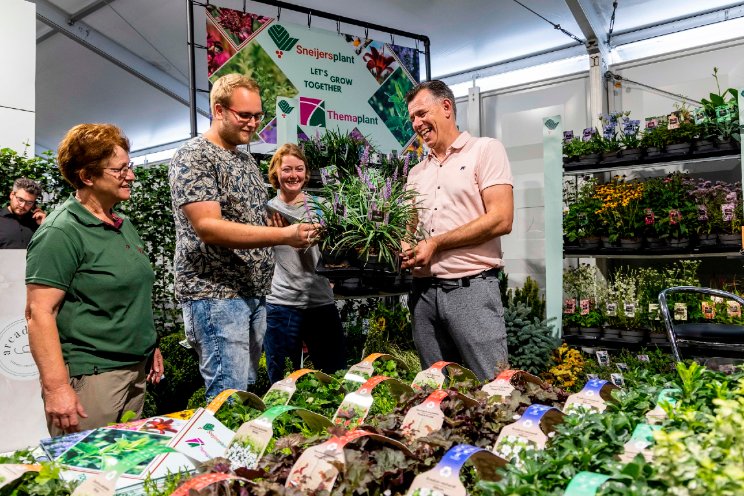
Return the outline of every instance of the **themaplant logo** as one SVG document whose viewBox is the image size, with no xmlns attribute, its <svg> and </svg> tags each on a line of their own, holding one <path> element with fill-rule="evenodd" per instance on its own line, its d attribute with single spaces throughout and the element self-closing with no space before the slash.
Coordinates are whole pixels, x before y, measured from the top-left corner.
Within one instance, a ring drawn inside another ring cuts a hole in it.
<svg viewBox="0 0 744 496">
<path fill-rule="evenodd" d="M 279 58 L 281 58 L 284 52 L 292 49 L 299 39 L 291 37 L 288 31 L 282 25 L 275 24 L 270 26 L 268 30 L 269 35 L 276 45 L 278 49 L 276 53 Z"/>
<path fill-rule="evenodd" d="M 326 120 L 325 101 L 321 99 L 301 96 L 299 100 L 300 102 L 300 125 L 313 126 L 326 127 Z"/>
<path fill-rule="evenodd" d="M 202 446 L 205 444 L 204 441 L 199 438 L 195 438 L 187 440 L 186 439 L 186 443 L 191 447 L 195 447 L 194 448 Z"/>
</svg>

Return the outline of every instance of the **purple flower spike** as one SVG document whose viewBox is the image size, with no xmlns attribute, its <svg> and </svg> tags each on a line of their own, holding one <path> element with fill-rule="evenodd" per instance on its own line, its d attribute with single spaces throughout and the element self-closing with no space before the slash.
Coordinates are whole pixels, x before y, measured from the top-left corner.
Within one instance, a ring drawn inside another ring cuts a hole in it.
<svg viewBox="0 0 744 496">
<path fill-rule="evenodd" d="M 370 149 L 369 145 L 366 145 L 363 152 L 361 159 L 361 163 L 365 165 L 368 165 L 370 156 Z"/>
<path fill-rule="evenodd" d="M 392 179 L 387 177 L 385 187 L 384 196 L 383 196 L 385 200 L 389 199 L 392 193 Z"/>
</svg>

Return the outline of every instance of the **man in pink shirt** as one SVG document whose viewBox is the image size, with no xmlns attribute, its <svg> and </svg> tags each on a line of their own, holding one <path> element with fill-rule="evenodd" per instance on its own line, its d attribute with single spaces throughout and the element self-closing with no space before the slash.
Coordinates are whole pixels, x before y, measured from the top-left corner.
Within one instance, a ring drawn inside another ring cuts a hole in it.
<svg viewBox="0 0 744 496">
<path fill-rule="evenodd" d="M 481 380 L 492 379 L 496 369 L 506 367 L 508 359 L 505 325 L 499 287 L 501 269 L 503 265 L 500 237 L 511 232 L 513 219 L 513 179 L 504 146 L 497 140 L 490 138 L 476 138 L 457 129 L 455 100 L 452 91 L 443 82 L 435 80 L 419 84 L 406 95 L 412 127 L 430 149 L 429 155 L 412 169 L 408 178 L 408 187 L 417 192 L 420 209 L 417 230 L 423 237 L 415 246 L 403 245 L 402 268 L 413 268 L 414 283 L 409 302 L 413 318 L 413 336 L 423 367 L 428 367 L 438 360 L 456 361 L 473 370 Z"/>
</svg>

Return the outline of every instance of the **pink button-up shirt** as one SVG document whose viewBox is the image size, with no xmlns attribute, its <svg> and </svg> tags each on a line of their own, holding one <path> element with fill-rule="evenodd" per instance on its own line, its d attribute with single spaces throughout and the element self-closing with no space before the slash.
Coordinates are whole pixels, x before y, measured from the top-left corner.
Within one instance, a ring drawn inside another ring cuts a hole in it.
<svg viewBox="0 0 744 496">
<path fill-rule="evenodd" d="M 464 131 L 447 150 L 441 163 L 432 153 L 409 172 L 408 187 L 418 192 L 419 208 L 419 230 L 431 237 L 448 232 L 476 219 L 486 213 L 481 191 L 493 185 L 513 185 L 513 179 L 506 151 L 502 143 L 494 138 L 476 138 Z M 477 274 L 485 270 L 503 265 L 500 236 L 483 243 L 449 250 L 435 254 L 429 267 L 418 268 L 413 271 L 414 277 L 458 278 Z"/>
</svg>

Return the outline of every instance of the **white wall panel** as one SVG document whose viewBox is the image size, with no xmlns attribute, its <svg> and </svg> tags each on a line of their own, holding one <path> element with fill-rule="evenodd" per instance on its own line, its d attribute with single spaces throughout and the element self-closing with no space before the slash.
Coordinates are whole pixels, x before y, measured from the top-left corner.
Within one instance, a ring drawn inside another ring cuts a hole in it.
<svg viewBox="0 0 744 496">
<path fill-rule="evenodd" d="M 22 153 L 25 149 L 25 143 L 29 143 L 32 155 L 34 147 L 35 122 L 34 118 L 35 104 L 36 27 L 35 12 L 35 4 L 22 0 L 3 0 L 0 4 L 0 65 L 4 74 L 0 78 L 0 147 L 8 147 Z"/>
</svg>

